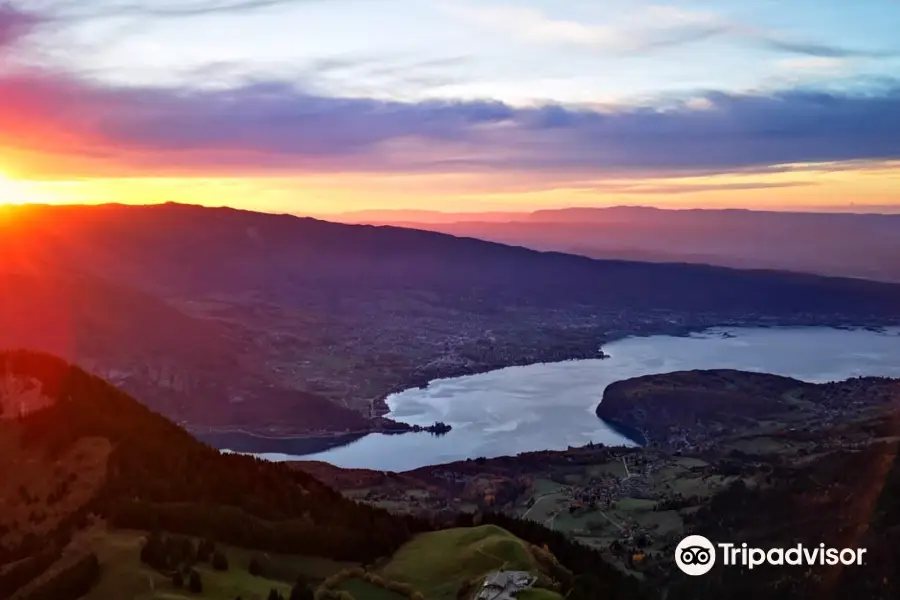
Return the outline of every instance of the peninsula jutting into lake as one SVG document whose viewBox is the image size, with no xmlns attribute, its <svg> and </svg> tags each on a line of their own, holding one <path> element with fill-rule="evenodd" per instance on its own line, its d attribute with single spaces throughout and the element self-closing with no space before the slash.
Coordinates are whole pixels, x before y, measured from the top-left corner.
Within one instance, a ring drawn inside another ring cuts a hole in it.
<svg viewBox="0 0 900 600">
<path fill-rule="evenodd" d="M 900 355 L 900 328 L 879 330 L 823 328 L 724 328 L 686 336 L 633 337 L 603 346 L 611 353 L 608 359 L 569 361 L 508 368 L 477 375 L 434 381 L 424 389 L 410 389 L 388 398 L 391 419 L 425 427 L 439 420 L 454 426 L 451 432 L 438 438 L 427 434 L 388 435 L 372 434 L 340 441 L 328 439 L 317 453 L 314 441 L 304 440 L 302 452 L 297 453 L 293 442 L 257 444 L 242 436 L 209 440 L 222 447 L 255 453 L 273 460 L 307 459 L 326 461 L 339 466 L 399 471 L 470 458 L 499 456 L 539 450 L 557 450 L 593 443 L 634 445 L 639 436 L 626 434 L 594 415 L 608 384 L 643 375 L 695 369 L 735 369 L 771 373 L 810 382 L 829 382 L 862 375 L 900 376 L 900 366 L 894 358 Z"/>
</svg>

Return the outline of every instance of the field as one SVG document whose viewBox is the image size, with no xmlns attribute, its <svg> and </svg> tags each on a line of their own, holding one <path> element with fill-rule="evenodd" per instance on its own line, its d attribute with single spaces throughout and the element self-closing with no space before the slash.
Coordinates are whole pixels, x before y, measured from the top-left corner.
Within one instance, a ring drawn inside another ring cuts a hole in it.
<svg viewBox="0 0 900 600">
<path fill-rule="evenodd" d="M 517 600 L 562 600 L 563 596 L 553 591 L 544 589 L 535 588 L 522 591 L 517 595 Z"/>
<path fill-rule="evenodd" d="M 563 491 L 561 485 L 546 479 L 535 479 L 533 483 L 533 491 L 530 498 L 534 500 L 534 504 L 530 508 L 522 507 L 520 516 L 544 524 L 548 524 L 558 512 L 567 506 L 567 496 Z"/>
<path fill-rule="evenodd" d="M 147 533 L 134 531 L 116 531 L 96 530 L 78 542 L 81 549 L 95 551 L 102 565 L 102 575 L 99 582 L 82 600 L 119 600 L 124 597 L 139 600 L 188 600 L 198 598 L 185 589 L 176 588 L 168 578 L 140 562 L 140 550 Z M 218 545 L 229 560 L 229 570 L 221 572 L 213 570 L 209 565 L 197 565 L 203 584 L 202 599 L 233 600 L 239 596 L 244 600 L 266 600 L 271 589 L 276 589 L 286 597 L 290 594 L 291 585 L 298 575 L 302 575 L 315 583 L 349 565 L 321 558 L 270 554 L 260 554 L 265 577 L 252 576 L 247 570 L 253 552 L 229 546 Z M 360 595 L 356 600 L 390 600 L 387 596 Z"/>
<path fill-rule="evenodd" d="M 784 439 L 780 439 L 765 435 L 750 435 L 730 440 L 722 446 L 723 450 L 735 450 L 749 454 L 795 454 L 801 446 Z"/>
<path fill-rule="evenodd" d="M 176 586 L 169 577 L 141 561 L 141 552 L 148 536 L 146 531 L 108 529 L 105 523 L 98 521 L 77 536 L 66 550 L 65 561 L 92 553 L 99 559 L 101 578 L 81 600 L 195 600 L 199 598 L 214 600 L 266 600 L 273 589 L 288 598 L 294 583 L 302 576 L 313 588 L 330 576 L 360 565 L 318 557 L 264 553 L 217 543 L 215 548 L 224 554 L 228 562 L 227 570 L 216 570 L 206 561 L 194 566 L 202 581 L 202 593 L 194 594 L 186 587 Z M 385 580 L 407 584 L 430 600 L 455 600 L 460 589 L 478 589 L 486 574 L 499 570 L 523 570 L 544 577 L 537 558 L 528 544 L 500 527 L 487 526 L 453 529 L 420 534 L 398 550 L 376 573 Z M 340 582 L 334 589 L 348 593 L 356 600 L 406 600 L 404 595 L 382 588 L 364 579 L 359 572 Z M 560 596 L 548 591 L 534 591 L 525 596 L 526 600 L 558 600 Z M 253 559 L 260 564 L 261 575 L 250 575 L 249 565 Z"/>
<path fill-rule="evenodd" d="M 351 594 L 355 600 L 406 600 L 405 597 L 360 579 L 354 578 L 345 580 L 338 588 Z"/>
<path fill-rule="evenodd" d="M 453 529 L 421 534 L 401 548 L 382 572 L 386 578 L 410 584 L 430 600 L 455 600 L 457 592 L 462 584 L 478 579 L 493 571 L 504 569 L 536 572 L 536 561 L 527 544 L 503 529 L 495 526 L 482 526 L 474 528 Z"/>
<path fill-rule="evenodd" d="M 169 578 L 141 562 L 141 550 L 147 536 L 147 532 L 127 530 L 108 530 L 101 522 L 75 539 L 69 551 L 77 554 L 94 552 L 101 563 L 101 579 L 82 600 L 195 600 L 199 598 L 215 600 L 266 600 L 272 588 L 289 598 L 292 584 L 301 576 L 315 586 L 328 577 L 356 565 L 317 557 L 263 553 L 221 544 L 215 546 L 227 557 L 229 565 L 226 571 L 216 571 L 206 562 L 195 567 L 201 577 L 203 587 L 202 594 L 194 594 L 185 588 L 176 587 Z M 431 600 L 456 600 L 458 591 L 469 584 L 477 588 L 487 573 L 503 569 L 527 571 L 541 575 L 539 564 L 527 543 L 495 525 L 445 530 L 421 534 L 405 545 L 381 568 L 379 573 L 384 579 L 408 584 Z M 380 587 L 355 576 L 340 582 L 336 589 L 351 594 L 354 600 L 404 600 L 404 596 Z M 547 590 L 533 590 L 523 597 L 527 600 L 558 600 L 560 596 Z M 262 576 L 251 575 L 247 569 L 253 557 L 262 565 Z"/>
<path fill-rule="evenodd" d="M 605 550 L 616 540 L 624 540 L 633 535 L 643 533 L 650 537 L 650 545 L 647 549 L 651 551 L 660 549 L 667 543 L 683 535 L 684 529 L 682 510 L 658 510 L 658 499 L 673 496 L 706 498 L 729 483 L 731 479 L 716 475 L 705 475 L 701 472 L 709 463 L 697 458 L 681 457 L 667 457 L 653 461 L 649 467 L 629 464 L 628 471 L 621 459 L 569 467 L 557 467 L 553 481 L 545 477 L 534 478 L 530 493 L 520 500 L 515 510 L 520 517 L 536 521 L 568 534 L 587 545 Z M 601 490 L 600 499 L 609 489 L 612 501 L 608 507 L 601 501 L 594 505 L 577 503 L 573 497 L 574 490 Z"/>
</svg>

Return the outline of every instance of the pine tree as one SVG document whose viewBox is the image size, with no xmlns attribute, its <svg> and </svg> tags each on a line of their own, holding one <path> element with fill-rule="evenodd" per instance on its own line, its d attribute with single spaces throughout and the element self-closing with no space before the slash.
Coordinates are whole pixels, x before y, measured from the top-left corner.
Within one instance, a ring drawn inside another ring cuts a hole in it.
<svg viewBox="0 0 900 600">
<path fill-rule="evenodd" d="M 153 531 L 146 540 L 141 550 L 140 557 L 142 562 L 156 569 L 161 569 L 166 566 L 167 554 L 166 541 L 158 531 Z"/>
<path fill-rule="evenodd" d="M 200 575 L 198 571 L 192 569 L 190 572 L 189 581 L 189 588 L 192 593 L 197 594 L 202 593 L 203 589 L 202 581 Z"/>
<path fill-rule="evenodd" d="M 228 571 L 229 565 L 227 558 L 224 553 L 220 550 L 214 550 L 212 557 L 212 565 L 215 570 L 220 571 Z"/>
<path fill-rule="evenodd" d="M 305 580 L 301 575 L 297 580 L 293 588 L 292 588 L 289 600 L 314 600 L 314 593 Z"/>
<path fill-rule="evenodd" d="M 214 556 L 215 551 L 216 551 L 214 543 L 208 539 L 203 539 L 198 545 L 196 554 L 198 562 L 205 562 L 209 561 L 211 556 Z"/>
<path fill-rule="evenodd" d="M 255 555 L 254 557 L 252 557 L 248 567 L 248 571 L 251 575 L 256 576 L 261 576 L 262 572 L 262 568 L 258 559 Z"/>
</svg>

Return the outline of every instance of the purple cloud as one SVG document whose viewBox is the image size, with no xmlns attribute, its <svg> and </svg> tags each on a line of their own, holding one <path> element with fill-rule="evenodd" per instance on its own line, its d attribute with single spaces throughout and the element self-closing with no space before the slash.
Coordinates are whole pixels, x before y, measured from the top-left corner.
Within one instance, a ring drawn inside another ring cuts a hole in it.
<svg viewBox="0 0 900 600">
<path fill-rule="evenodd" d="M 559 105 L 523 108 L 492 101 L 431 101 L 407 103 L 360 98 L 338 98 L 315 95 L 283 81 L 255 82 L 228 89 L 114 87 L 54 73 L 0 75 L 0 146 L 55 156 L 40 167 L 50 177 L 55 169 L 98 169 L 161 173 L 187 172 L 334 171 L 437 171 L 491 169 L 595 173 L 633 171 L 655 172 L 731 171 L 789 163 L 900 159 L 900 86 L 866 94 L 787 91 L 768 94 L 707 93 L 704 102 L 682 104 L 663 109 L 646 106 L 622 107 L 603 111 Z M 7 23 L 0 31 L 12 31 Z"/>
<path fill-rule="evenodd" d="M 47 6 L 56 18 L 64 20 L 80 20 L 111 17 L 117 18 L 166 19 L 191 18 L 225 14 L 246 14 L 279 7 L 323 0 L 154 0 L 148 1 L 110 0 L 55 0 Z"/>
<path fill-rule="evenodd" d="M 8 3 L 0 3 L 0 52 L 11 46 L 31 31 L 41 21 L 38 17 L 29 13 L 22 12 Z"/>
</svg>

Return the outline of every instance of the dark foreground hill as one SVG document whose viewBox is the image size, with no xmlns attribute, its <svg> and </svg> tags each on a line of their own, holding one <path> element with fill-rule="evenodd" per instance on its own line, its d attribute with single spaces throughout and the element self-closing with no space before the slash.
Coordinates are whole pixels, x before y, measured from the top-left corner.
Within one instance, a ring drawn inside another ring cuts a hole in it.
<svg viewBox="0 0 900 600">
<path fill-rule="evenodd" d="M 440 520 L 399 516 L 346 498 L 307 474 L 243 456 L 220 454 L 101 380 L 58 359 L 29 351 L 0 354 L 0 597 L 16 600 L 110 600 L 123 597 L 263 600 L 270 592 L 306 598 L 317 585 L 319 599 L 472 600 L 485 576 L 501 567 L 525 570 L 537 576 L 540 589 L 521 597 L 578 600 L 645 598 L 888 598 L 896 597 L 898 467 L 897 382 L 869 378 L 807 389 L 798 381 L 732 372 L 688 373 L 693 390 L 753 389 L 775 404 L 786 396 L 799 403 L 829 400 L 828 410 L 844 410 L 842 419 L 751 428 L 721 439 L 719 445 L 674 456 L 660 449 L 590 448 L 481 462 L 495 484 L 509 468 L 545 479 L 528 488 L 535 498 L 576 493 L 585 500 L 553 516 L 554 532 L 532 518 L 525 520 L 485 509 Z M 867 548 L 868 560 L 860 566 L 738 569 L 718 566 L 706 577 L 680 576 L 672 560 L 676 539 L 687 532 L 704 534 L 714 541 L 745 541 L 762 549 L 795 545 Z M 611 507 L 587 496 L 593 485 L 621 495 Z M 627 460 L 633 468 L 619 482 L 611 470 Z M 541 499 L 524 509 L 547 514 Z M 582 531 L 591 513 L 606 516 Z M 592 547 L 571 542 L 573 534 Z M 559 479 L 559 491 L 547 487 Z"/>
<path fill-rule="evenodd" d="M 799 324 L 887 324 L 899 320 L 900 286 L 854 280 L 687 265 L 593 260 L 402 228 L 345 225 L 283 215 L 179 205 L 145 206 L 4 206 L 0 232 L 0 347 L 27 347 L 59 353 L 120 386 L 165 415 L 197 428 L 240 429 L 261 433 L 363 432 L 381 426 L 368 418 L 385 410 L 383 399 L 390 392 L 434 379 L 518 364 L 595 356 L 600 343 L 632 334 L 679 333 L 714 325 Z"/>
<path fill-rule="evenodd" d="M 91 470 L 96 476 L 81 497 L 85 502 L 66 503 L 59 500 L 57 509 L 41 520 L 40 535 L 64 540 L 75 524 L 88 513 L 96 513 L 124 526 L 145 527 L 168 525 L 236 543 L 247 542 L 276 551 L 287 547 L 338 558 L 369 559 L 393 551 L 411 535 L 410 527 L 382 511 L 354 505 L 311 477 L 243 455 L 225 455 L 196 441 L 191 435 L 103 381 L 48 355 L 26 352 L 0 354 L 0 376 L 4 382 L 2 423 L 4 442 L 21 452 L 4 453 L 9 470 L 28 479 L 20 495 L 45 499 L 67 495 L 69 474 L 56 473 L 54 462 L 74 451 L 90 461 Z M 33 522 L 18 519 L 6 524 L 4 540 L 18 542 L 1 546 L 6 561 L 31 550 L 27 533 L 34 533 Z M 40 462 L 47 471 L 23 468 L 32 462 Z M 283 523 L 277 529 L 268 524 L 272 521 Z M 26 489 L 31 481 L 40 491 Z M 6 479 L 6 486 L 14 485 L 14 479 Z M 79 480 L 80 470 L 71 472 Z"/>
<path fill-rule="evenodd" d="M 59 359 L 38 352 L 0 352 L 0 539 L 0 597 L 18 600 L 73 600 L 87 593 L 90 600 L 130 597 L 164 598 L 188 594 L 195 577 L 206 581 L 207 592 L 189 594 L 227 600 L 241 594 L 248 600 L 262 600 L 270 588 L 289 591 L 299 573 L 326 588 L 323 597 L 349 591 L 356 600 L 385 597 L 384 577 L 392 581 L 393 598 L 419 598 L 410 585 L 437 591 L 429 598 L 455 600 L 458 590 L 475 592 L 483 576 L 505 563 L 540 574 L 548 600 L 572 590 L 572 598 L 591 598 L 598 592 L 613 598 L 637 597 L 636 583 L 606 564 L 598 554 L 544 528 L 498 517 L 507 529 L 484 529 L 492 515 L 463 518 L 455 524 L 472 530 L 444 533 L 438 523 L 393 515 L 384 510 L 352 502 L 314 478 L 289 467 L 235 454 L 221 454 L 102 380 Z M 447 570 L 455 555 L 467 561 L 464 571 Z M 229 556 L 216 558 L 213 545 Z"/>
</svg>

